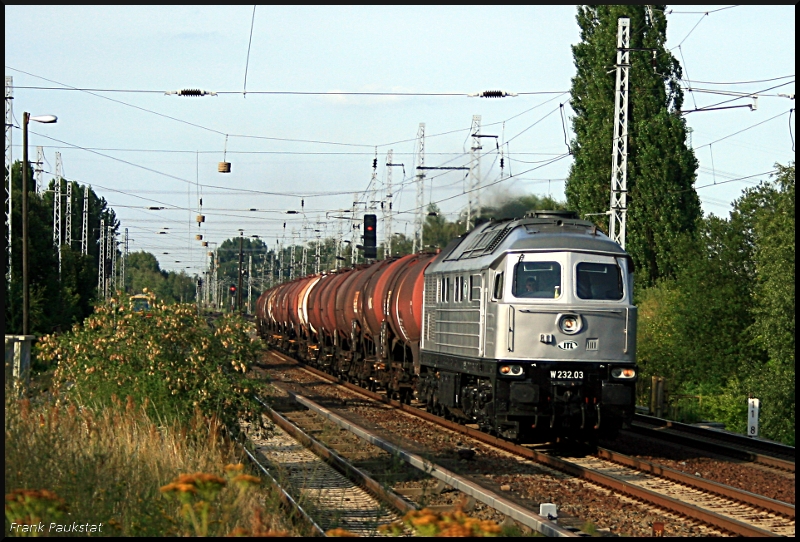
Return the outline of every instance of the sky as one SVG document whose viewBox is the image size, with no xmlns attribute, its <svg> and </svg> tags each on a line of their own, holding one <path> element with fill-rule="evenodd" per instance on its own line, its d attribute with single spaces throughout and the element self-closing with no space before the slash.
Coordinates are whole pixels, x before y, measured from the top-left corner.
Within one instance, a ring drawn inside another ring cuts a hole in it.
<svg viewBox="0 0 800 542">
<path fill-rule="evenodd" d="M 568 90 L 575 71 L 571 47 L 580 41 L 575 6 L 324 6 L 5 6 L 5 75 L 13 77 L 12 159 L 21 159 L 21 113 L 58 115 L 57 124 L 29 124 L 29 157 L 35 161 L 37 145 L 44 147 L 44 184 L 55 175 L 56 151 L 61 154 L 64 177 L 90 186 L 112 206 L 129 234 L 130 251 L 146 250 L 156 255 L 164 269 L 200 274 L 207 266 L 206 251 L 227 238 L 256 235 L 271 247 L 339 235 L 351 240 L 351 209 L 359 216 L 373 207 L 381 220 L 389 174 L 393 183 L 393 231 L 412 236 L 417 194 L 414 180 L 420 123 L 425 123 L 424 162 L 425 167 L 469 167 L 473 115 L 480 117 L 481 137 L 479 190 L 472 193 L 483 204 L 530 193 L 565 200 L 564 181 L 571 163 L 564 137 L 572 139 Z M 686 110 L 706 107 L 736 97 L 725 93 L 759 94 L 725 103 L 744 107 L 690 113 L 686 116 L 699 166 L 696 185 L 704 213 L 726 217 L 743 190 L 769 178 L 775 164 L 794 161 L 795 6 L 668 6 L 668 46 L 684 68 Z M 468 205 L 468 170 L 426 170 L 424 205 L 434 202 L 451 221 Z M 187 97 L 164 94 L 182 89 L 201 89 L 217 96 Z M 467 95 L 495 89 L 519 95 L 495 99 Z M 221 161 L 231 162 L 231 174 L 217 172 Z M 385 167 L 389 150 L 398 166 Z M 203 249 L 197 235 L 210 244 Z"/>
</svg>

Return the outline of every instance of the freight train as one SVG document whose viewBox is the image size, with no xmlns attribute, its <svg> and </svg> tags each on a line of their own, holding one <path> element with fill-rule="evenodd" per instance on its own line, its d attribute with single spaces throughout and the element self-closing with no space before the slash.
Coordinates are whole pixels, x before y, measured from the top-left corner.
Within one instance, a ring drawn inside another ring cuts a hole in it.
<svg viewBox="0 0 800 542">
<path fill-rule="evenodd" d="M 633 262 L 628 254 L 594 225 L 569 211 L 536 211 L 522 218 L 485 222 L 435 253 L 423 252 L 296 279 L 267 290 L 257 301 L 257 323 L 260 335 L 270 344 L 313 366 L 372 390 L 384 390 L 390 397 L 408 403 L 414 398 L 436 415 L 479 426 L 483 430 L 517 442 L 571 435 L 591 439 L 614 434 L 633 418 L 638 371 L 636 363 L 636 308 L 633 304 Z"/>
</svg>

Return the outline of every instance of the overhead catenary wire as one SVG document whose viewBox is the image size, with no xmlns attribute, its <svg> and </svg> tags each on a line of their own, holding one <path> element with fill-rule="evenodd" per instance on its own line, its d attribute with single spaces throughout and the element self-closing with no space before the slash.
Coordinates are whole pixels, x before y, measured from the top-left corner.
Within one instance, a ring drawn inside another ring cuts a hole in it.
<svg viewBox="0 0 800 542">
<path fill-rule="evenodd" d="M 246 96 L 247 91 L 246 90 L 247 76 L 249 65 L 249 60 L 252 41 L 253 32 L 254 24 L 256 9 L 257 5 L 253 5 L 253 10 L 251 22 L 250 34 L 248 43 L 248 47 L 247 51 L 245 72 L 244 73 L 243 96 Z"/>
<path fill-rule="evenodd" d="M 762 90 L 736 96 L 730 99 L 698 108 L 694 110 L 680 112 L 684 115 L 690 113 L 711 110 L 719 106 L 745 98 L 750 98 L 762 94 L 762 93 L 794 83 L 795 80 L 783 83 Z"/>
<path fill-rule="evenodd" d="M 63 83 L 10 66 L 5 64 L 5 68 L 62 86 L 64 88 L 54 87 L 45 87 L 54 90 L 68 90 L 84 92 L 103 99 L 171 120 L 221 135 L 227 135 L 234 137 L 312 144 L 321 144 L 356 147 L 384 147 L 414 140 L 414 139 L 377 144 L 368 144 L 287 138 L 241 134 L 228 134 L 223 131 L 194 123 L 168 115 L 95 93 L 106 91 L 102 89 L 84 89 Z M 349 92 L 329 91 L 323 92 L 301 91 L 251 91 L 247 94 L 277 94 L 300 95 L 338 95 L 391 96 L 468 96 L 470 93 L 420 93 L 380 92 Z M 548 102 L 570 91 L 533 91 L 516 93 L 526 95 L 537 95 L 558 94 L 546 102 Z M 426 139 L 460 131 L 460 129 L 438 134 L 426 135 Z M 220 91 L 215 94 L 242 94 L 238 91 Z M 539 106 L 537 105 L 506 120 L 510 120 Z M 163 93 L 163 91 L 146 91 L 141 92 L 154 92 Z M 27 88 L 29 87 L 16 86 L 16 88 Z"/>
<path fill-rule="evenodd" d="M 744 81 L 723 82 L 719 82 L 705 81 L 694 80 L 695 83 L 714 85 L 732 85 L 751 84 L 776 81 L 784 79 L 793 78 L 795 77 L 795 73 L 791 75 L 789 75 L 778 77 L 765 79 Z"/>
<path fill-rule="evenodd" d="M 708 143 L 695 147 L 695 151 L 706 146 L 710 146 L 714 144 L 734 136 L 771 121 L 791 112 L 791 108 L 789 111 L 785 111 L 767 119 L 725 136 Z"/>
</svg>

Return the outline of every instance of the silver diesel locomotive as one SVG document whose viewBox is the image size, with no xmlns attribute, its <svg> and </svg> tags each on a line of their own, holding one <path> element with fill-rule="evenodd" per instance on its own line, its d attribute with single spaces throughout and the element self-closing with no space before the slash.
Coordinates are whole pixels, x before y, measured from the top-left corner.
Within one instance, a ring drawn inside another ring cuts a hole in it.
<svg viewBox="0 0 800 542">
<path fill-rule="evenodd" d="M 633 264 L 628 254 L 593 224 L 567 211 L 539 211 L 520 219 L 484 223 L 448 245 L 425 270 L 422 328 L 416 394 L 431 412 L 473 423 L 504 438 L 525 440 L 569 434 L 591 439 L 604 434 L 613 434 L 634 415 L 636 373 L 636 308 L 633 304 Z"/>
</svg>

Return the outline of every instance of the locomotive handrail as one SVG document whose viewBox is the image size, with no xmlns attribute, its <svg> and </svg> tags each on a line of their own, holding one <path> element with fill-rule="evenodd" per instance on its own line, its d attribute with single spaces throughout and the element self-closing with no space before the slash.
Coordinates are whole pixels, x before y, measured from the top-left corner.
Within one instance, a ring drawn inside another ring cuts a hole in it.
<svg viewBox="0 0 800 542">
<path fill-rule="evenodd" d="M 616 313 L 614 314 L 621 313 L 623 310 L 628 311 L 628 308 L 612 309 L 591 309 L 573 308 L 570 312 L 579 313 Z M 565 312 L 565 308 L 561 307 L 557 309 L 546 309 L 542 310 L 538 309 L 519 309 L 519 312 L 528 313 L 561 313 Z"/>
</svg>

